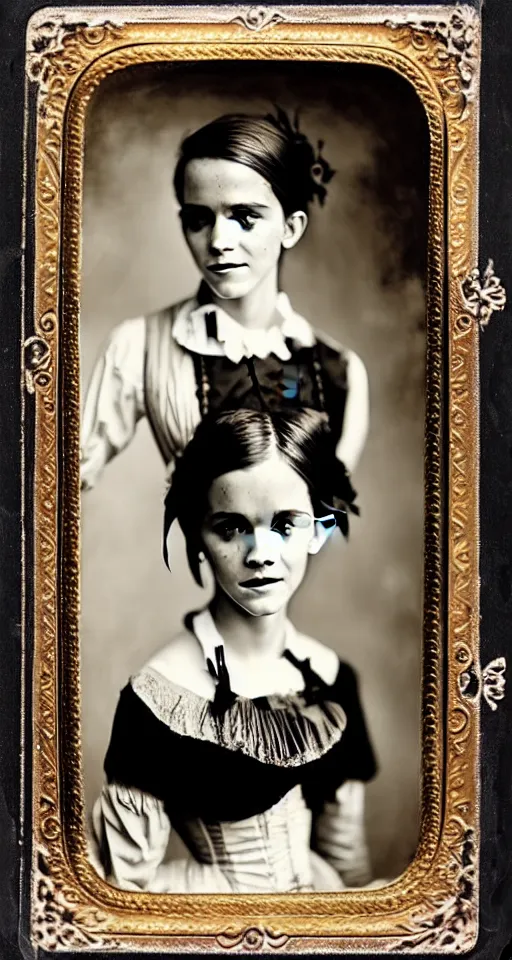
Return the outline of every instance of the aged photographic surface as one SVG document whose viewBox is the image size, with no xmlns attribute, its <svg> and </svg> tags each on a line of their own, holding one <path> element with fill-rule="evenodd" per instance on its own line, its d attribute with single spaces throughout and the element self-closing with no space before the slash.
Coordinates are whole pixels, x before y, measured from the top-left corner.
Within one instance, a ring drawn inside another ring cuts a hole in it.
<svg viewBox="0 0 512 960">
<path fill-rule="evenodd" d="M 426 311 L 429 143 L 426 113 L 412 86 L 386 68 L 355 64 L 217 62 L 130 68 L 103 81 L 90 102 L 85 128 L 80 339 L 82 390 L 81 465 L 81 665 L 83 769 L 90 859 L 98 873 L 117 888 L 158 893 L 290 893 L 381 886 L 400 875 L 414 858 L 419 832 Z"/>
<path fill-rule="evenodd" d="M 476 215 L 479 25 L 474 9 L 301 8 L 240 10 L 230 7 L 141 9 L 56 12 L 32 19 L 27 37 L 27 249 L 34 289 L 27 299 L 24 340 L 27 422 L 33 425 L 32 513 L 26 541 L 26 629 L 34 635 L 33 666 L 25 667 L 33 701 L 31 897 L 30 937 L 43 949 L 104 949 L 353 951 L 470 950 L 478 935 L 480 698 L 492 694 L 479 651 L 478 510 L 478 328 L 504 298 L 497 276 L 477 262 Z"/>
</svg>

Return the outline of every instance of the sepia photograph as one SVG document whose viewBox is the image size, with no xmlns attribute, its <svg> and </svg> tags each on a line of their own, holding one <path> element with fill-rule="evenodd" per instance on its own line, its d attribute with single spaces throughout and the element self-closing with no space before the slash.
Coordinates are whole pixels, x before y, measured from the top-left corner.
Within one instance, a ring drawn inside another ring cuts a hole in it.
<svg viewBox="0 0 512 960">
<path fill-rule="evenodd" d="M 395 881 L 414 860 L 420 832 L 427 280 L 430 145 L 426 111 L 412 85 L 394 71 L 365 63 L 213 62 L 134 66 L 105 78 L 91 97 L 85 121 L 80 312 L 81 424 L 80 430 L 81 542 L 80 646 L 82 755 L 89 862 L 100 877 L 120 890 L 154 893 L 296 893 L 377 888 Z"/>
<path fill-rule="evenodd" d="M 26 501 L 24 629 L 34 643 L 22 662 L 33 723 L 25 728 L 32 831 L 28 872 L 31 942 L 43 950 L 207 952 L 466 952 L 475 946 L 479 928 L 480 703 L 503 695 L 503 663 L 479 661 L 478 335 L 505 297 L 492 263 L 478 264 L 477 223 L 479 16 L 469 4 L 459 8 L 306 7 L 139 7 L 131 8 L 61 9 L 32 17 L 27 34 L 26 175 L 27 266 L 24 347 Z"/>
</svg>

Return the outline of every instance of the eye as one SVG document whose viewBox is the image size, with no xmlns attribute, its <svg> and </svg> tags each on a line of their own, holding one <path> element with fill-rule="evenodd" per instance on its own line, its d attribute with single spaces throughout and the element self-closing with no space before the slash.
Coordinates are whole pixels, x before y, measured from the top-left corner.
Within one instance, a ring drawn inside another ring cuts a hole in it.
<svg viewBox="0 0 512 960">
<path fill-rule="evenodd" d="M 293 531 L 293 524 L 291 520 L 280 519 L 273 524 L 272 530 L 278 533 L 285 538 L 291 537 L 290 536 Z"/>
<path fill-rule="evenodd" d="M 254 224 L 260 219 L 260 215 L 250 208 L 237 208 L 237 210 L 233 211 L 231 219 L 233 219 L 240 224 L 243 229 L 248 231 L 253 228 Z"/>
<path fill-rule="evenodd" d="M 184 230 L 191 232 L 199 232 L 206 227 L 212 225 L 214 221 L 213 215 L 208 209 L 199 207 L 184 207 L 180 212 L 180 216 L 182 224 Z"/>
<path fill-rule="evenodd" d="M 233 520 L 225 520 L 214 525 L 213 530 L 220 538 L 226 542 L 233 540 L 236 536 L 240 536 L 249 533 L 249 524 L 241 518 L 238 518 Z"/>
<path fill-rule="evenodd" d="M 306 528 L 310 526 L 310 518 L 305 514 L 282 514 L 276 517 L 272 525 L 272 530 L 279 533 L 284 538 L 289 538 L 295 529 L 300 528 Z"/>
</svg>

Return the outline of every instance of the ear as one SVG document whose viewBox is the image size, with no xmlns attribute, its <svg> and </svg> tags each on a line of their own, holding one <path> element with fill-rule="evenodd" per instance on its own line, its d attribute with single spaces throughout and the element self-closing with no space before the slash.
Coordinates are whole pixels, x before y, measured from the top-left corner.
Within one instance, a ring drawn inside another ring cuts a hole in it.
<svg viewBox="0 0 512 960">
<path fill-rule="evenodd" d="M 303 235 L 306 229 L 308 222 L 308 218 L 306 213 L 302 211 L 296 211 L 288 216 L 285 222 L 285 227 L 282 245 L 284 249 L 291 249 L 296 245 Z"/>
<path fill-rule="evenodd" d="M 315 532 L 308 549 L 308 553 L 311 555 L 315 555 L 319 552 L 330 537 L 336 528 L 336 522 L 333 515 L 331 515 L 322 521 L 316 520 L 315 523 Z"/>
</svg>

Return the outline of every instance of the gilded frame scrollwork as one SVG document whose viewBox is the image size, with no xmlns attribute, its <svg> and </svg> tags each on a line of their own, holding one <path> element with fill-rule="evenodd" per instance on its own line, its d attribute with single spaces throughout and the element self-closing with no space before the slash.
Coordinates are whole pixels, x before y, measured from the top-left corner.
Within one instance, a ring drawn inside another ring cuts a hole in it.
<svg viewBox="0 0 512 960">
<path fill-rule="evenodd" d="M 34 583 L 32 939 L 37 946 L 54 950 L 157 949 L 170 952 L 297 953 L 340 951 L 464 953 L 474 947 L 478 929 L 479 786 L 479 720 L 481 695 L 493 704 L 503 693 L 504 662 L 486 675 L 479 662 L 478 555 L 478 325 L 504 304 L 504 291 L 493 282 L 492 263 L 480 284 L 477 257 L 477 170 L 479 19 L 473 8 L 231 7 L 133 8 L 47 9 L 32 17 L 27 34 L 27 103 L 33 98 L 36 128 L 34 328 L 24 341 L 24 384 L 35 411 L 34 518 Z M 120 891 L 104 883 L 93 871 L 86 857 L 80 752 L 79 613 L 79 290 L 83 140 L 87 103 L 106 75 L 134 64 L 209 59 L 274 59 L 377 64 L 399 73 L 412 84 L 427 114 L 431 143 L 427 347 L 427 412 L 425 432 L 425 566 L 423 673 L 423 759 L 421 833 L 416 857 L 405 873 L 389 887 L 338 894 L 157 896 Z"/>
</svg>

